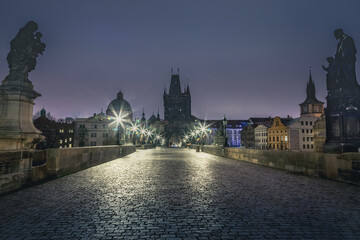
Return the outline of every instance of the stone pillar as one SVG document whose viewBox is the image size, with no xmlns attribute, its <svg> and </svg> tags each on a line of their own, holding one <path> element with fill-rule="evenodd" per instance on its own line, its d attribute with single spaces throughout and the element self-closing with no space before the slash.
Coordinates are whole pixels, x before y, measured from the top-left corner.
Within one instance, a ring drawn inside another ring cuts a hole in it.
<svg viewBox="0 0 360 240">
<path fill-rule="evenodd" d="M 35 91 L 34 91 L 31 83 L 28 79 L 24 81 L 8 80 L 5 79 L 0 87 L 0 150 L 23 150 L 34 149 L 37 143 L 42 141 L 45 138 L 41 135 L 41 131 L 35 128 L 32 117 L 33 115 L 33 111 L 34 99 L 42 95 Z"/>
</svg>

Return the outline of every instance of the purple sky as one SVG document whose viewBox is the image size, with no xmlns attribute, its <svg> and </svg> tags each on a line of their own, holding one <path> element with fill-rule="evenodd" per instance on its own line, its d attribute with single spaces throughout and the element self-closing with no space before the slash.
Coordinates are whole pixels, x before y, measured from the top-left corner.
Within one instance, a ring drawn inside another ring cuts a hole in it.
<svg viewBox="0 0 360 240">
<path fill-rule="evenodd" d="M 29 19 L 37 22 L 44 41 L 47 45 L 44 55 L 39 57 L 36 69 L 28 75 L 35 88 L 42 96 L 35 100 L 34 113 L 44 106 L 54 117 L 86 117 L 106 109 L 111 100 L 115 98 L 119 88 L 123 91 L 124 97 L 132 106 L 135 117 L 140 117 L 143 106 L 147 117 L 159 110 L 163 117 L 163 91 L 165 83 L 169 89 L 171 68 L 179 68 L 182 86 L 189 80 L 192 97 L 192 115 L 207 119 L 221 119 L 224 113 L 230 119 L 246 119 L 250 117 L 299 115 L 299 103 L 305 100 L 305 91 L 311 65 L 319 101 L 326 101 L 325 73 L 320 66 L 326 63 L 326 57 L 334 55 L 337 43 L 332 31 L 340 27 L 353 38 L 360 50 L 360 1 L 281 0 L 247 1 L 154 0 L 104 1 L 54 1 L 2 0 L 0 10 L 0 78 L 4 79 L 8 73 L 6 58 L 10 47 L 9 43 Z"/>
</svg>

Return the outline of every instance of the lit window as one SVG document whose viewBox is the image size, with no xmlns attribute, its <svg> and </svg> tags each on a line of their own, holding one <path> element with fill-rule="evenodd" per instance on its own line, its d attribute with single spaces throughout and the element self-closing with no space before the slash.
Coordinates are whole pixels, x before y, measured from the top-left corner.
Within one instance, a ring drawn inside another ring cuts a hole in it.
<svg viewBox="0 0 360 240">
<path fill-rule="evenodd" d="M 288 141 L 288 136 L 285 136 L 285 141 Z"/>
</svg>

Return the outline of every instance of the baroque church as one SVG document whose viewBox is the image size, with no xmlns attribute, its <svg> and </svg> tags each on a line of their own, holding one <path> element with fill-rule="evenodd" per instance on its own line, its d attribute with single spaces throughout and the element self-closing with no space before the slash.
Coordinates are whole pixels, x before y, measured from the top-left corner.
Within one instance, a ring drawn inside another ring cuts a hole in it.
<svg viewBox="0 0 360 240">
<path fill-rule="evenodd" d="M 169 146 L 181 146 L 181 141 L 187 130 L 191 128 L 192 123 L 194 123 L 196 118 L 191 115 L 191 96 L 190 91 L 188 83 L 186 87 L 182 92 L 181 87 L 179 69 L 177 75 L 172 72 L 170 86 L 168 93 L 165 87 L 163 96 L 164 104 L 164 136 Z"/>
</svg>

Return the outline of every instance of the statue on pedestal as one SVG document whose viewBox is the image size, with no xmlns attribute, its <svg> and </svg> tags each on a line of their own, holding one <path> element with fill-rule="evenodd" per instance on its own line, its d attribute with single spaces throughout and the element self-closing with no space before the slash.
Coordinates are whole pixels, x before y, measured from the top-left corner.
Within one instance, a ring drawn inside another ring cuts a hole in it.
<svg viewBox="0 0 360 240">
<path fill-rule="evenodd" d="M 326 129 L 327 135 L 324 147 L 325 152 L 337 152 L 358 151 L 360 144 L 360 87 L 357 81 L 355 66 L 357 50 L 353 39 L 348 35 L 344 33 L 342 29 L 338 29 L 334 31 L 334 35 L 338 42 L 334 58 L 332 57 L 327 58 L 328 63 L 328 67 L 322 67 L 327 72 L 326 79 L 328 94 L 326 98 L 327 100 L 327 106 L 325 110 L 326 120 Z"/>
<path fill-rule="evenodd" d="M 41 33 L 37 32 L 38 26 L 34 21 L 29 21 L 24 27 L 20 29 L 18 33 L 10 43 L 10 51 L 7 57 L 8 64 L 10 70 L 8 75 L 2 82 L 0 89 L 0 150 L 19 150 L 34 149 L 37 143 L 44 139 L 40 132 L 33 124 L 32 119 L 34 99 L 42 95 L 33 90 L 33 86 L 31 82 L 28 78 L 28 73 L 35 69 L 37 57 L 44 52 L 46 45 L 41 40 Z"/>
</svg>

